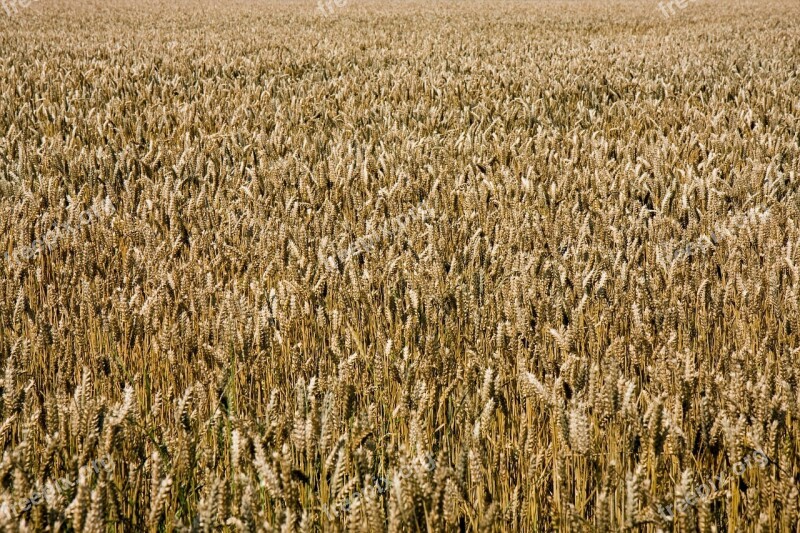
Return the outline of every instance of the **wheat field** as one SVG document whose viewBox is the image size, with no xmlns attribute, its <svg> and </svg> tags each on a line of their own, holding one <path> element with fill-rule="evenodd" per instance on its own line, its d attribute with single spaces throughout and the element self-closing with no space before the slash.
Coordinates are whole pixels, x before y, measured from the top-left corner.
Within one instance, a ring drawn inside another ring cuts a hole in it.
<svg viewBox="0 0 800 533">
<path fill-rule="evenodd" d="M 711 531 L 799 531 L 800 515 L 800 3 L 795 0 L 696 0 L 662 9 L 656 0 L 511 0 L 506 2 L 375 0 L 175 0 L 41 0 L 25 5 L 5 0 L 0 15 L 0 531 L 168 532 Z"/>
</svg>

